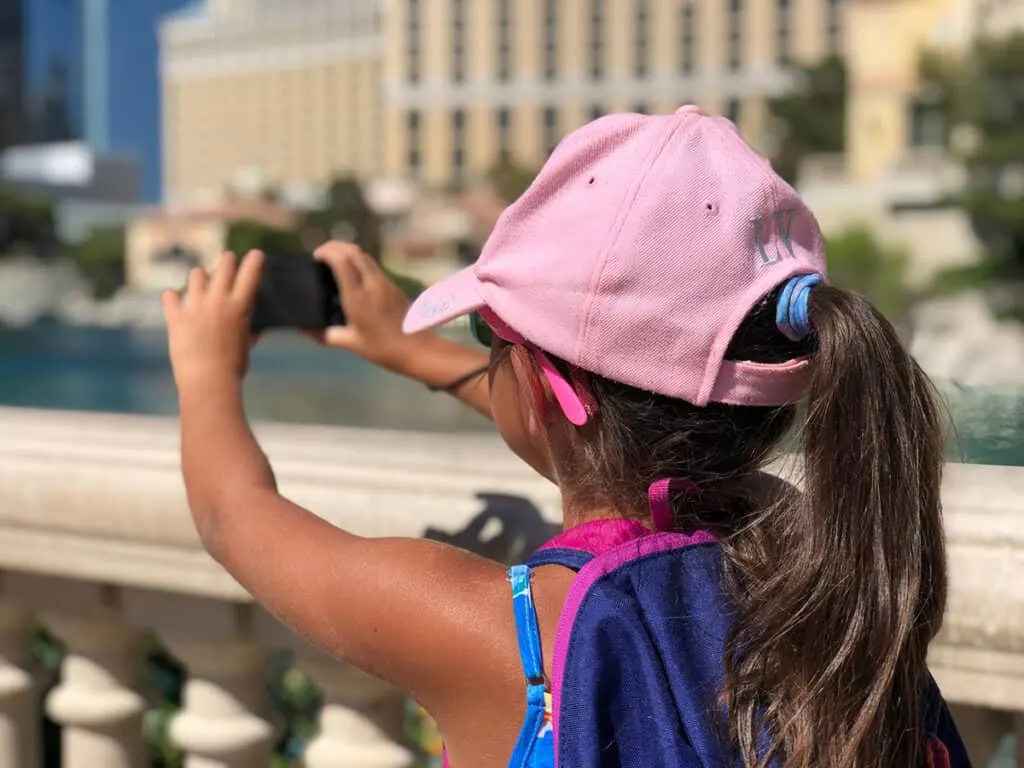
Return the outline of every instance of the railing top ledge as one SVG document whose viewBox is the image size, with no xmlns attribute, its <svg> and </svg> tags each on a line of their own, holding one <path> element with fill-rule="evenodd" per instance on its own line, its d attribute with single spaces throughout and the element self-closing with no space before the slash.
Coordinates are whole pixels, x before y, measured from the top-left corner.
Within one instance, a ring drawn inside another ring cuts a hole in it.
<svg viewBox="0 0 1024 768">
<path fill-rule="evenodd" d="M 0 408 L 0 567 L 158 589 L 193 592 L 227 599 L 246 599 L 245 593 L 202 550 L 187 510 L 179 469 L 177 423 L 170 418 Z M 362 535 L 424 536 L 430 529 L 455 534 L 493 504 L 526 508 L 538 526 L 559 520 L 558 490 L 510 456 L 498 437 L 492 434 L 427 434 L 260 423 L 256 429 L 274 465 L 282 492 L 326 518 Z"/>
<path fill-rule="evenodd" d="M 179 472 L 177 423 L 170 418 L 0 408 L 0 567 L 65 575 L 244 598 L 244 594 L 202 550 L 188 514 Z M 459 532 L 487 507 L 486 494 L 518 502 L 539 521 L 558 522 L 560 509 L 557 490 L 515 459 L 495 434 L 425 434 L 261 423 L 256 428 L 286 494 L 325 517 L 363 535 L 422 536 L 427 529 Z M 943 489 L 949 537 L 955 543 L 1005 547 L 1024 553 L 1024 468 L 950 464 Z"/>
</svg>

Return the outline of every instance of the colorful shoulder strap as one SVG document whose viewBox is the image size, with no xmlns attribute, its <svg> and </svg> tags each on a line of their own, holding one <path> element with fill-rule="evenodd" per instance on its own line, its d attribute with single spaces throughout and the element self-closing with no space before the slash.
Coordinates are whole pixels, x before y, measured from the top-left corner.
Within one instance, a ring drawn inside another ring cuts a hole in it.
<svg viewBox="0 0 1024 768">
<path fill-rule="evenodd" d="M 594 558 L 594 553 L 566 547 L 551 547 L 539 550 L 529 557 L 525 563 L 531 568 L 548 565 L 559 565 L 578 572 Z"/>
<path fill-rule="evenodd" d="M 531 590 L 531 569 L 523 564 L 508 569 L 508 576 L 511 586 L 518 645 L 526 686 L 526 697 L 527 711 L 523 726 L 509 765 L 513 768 L 538 764 L 536 758 L 530 760 L 544 722 L 546 710 L 546 690 L 540 632 Z"/>
<path fill-rule="evenodd" d="M 530 557 L 526 563 L 531 567 L 556 564 L 579 571 L 597 556 L 609 551 L 620 545 L 650 535 L 652 531 L 637 521 L 620 519 L 590 521 L 574 527 L 553 538 Z"/>
</svg>

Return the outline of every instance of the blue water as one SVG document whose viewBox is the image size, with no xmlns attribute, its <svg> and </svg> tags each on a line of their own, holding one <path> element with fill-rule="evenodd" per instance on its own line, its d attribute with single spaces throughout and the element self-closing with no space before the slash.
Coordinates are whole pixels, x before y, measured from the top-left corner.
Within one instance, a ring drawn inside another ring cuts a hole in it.
<svg viewBox="0 0 1024 768">
<path fill-rule="evenodd" d="M 248 411 L 253 418 L 289 422 L 443 432 L 491 429 L 487 422 L 446 395 L 430 393 L 423 386 L 381 370 L 347 354 L 321 348 L 298 336 L 284 334 L 268 336 L 255 351 L 245 391 Z M 176 397 L 167 357 L 165 335 L 160 331 L 86 329 L 43 325 L 23 330 L 0 330 L 0 405 L 80 410 L 171 415 L 176 414 Z M 975 463 L 1024 466 L 1024 391 L 963 389 L 946 385 L 956 433 L 950 444 L 950 459 Z"/>
<path fill-rule="evenodd" d="M 423 386 L 372 366 L 349 354 L 324 349 L 303 338 L 285 334 L 267 336 L 255 350 L 245 388 L 247 411 L 253 419 L 306 423 L 441 432 L 491 429 L 490 423 L 446 395 L 431 393 Z M 167 415 L 177 414 L 177 402 L 163 331 L 89 329 L 42 325 L 23 330 L 0 330 L 0 405 L 41 408 Z"/>
</svg>

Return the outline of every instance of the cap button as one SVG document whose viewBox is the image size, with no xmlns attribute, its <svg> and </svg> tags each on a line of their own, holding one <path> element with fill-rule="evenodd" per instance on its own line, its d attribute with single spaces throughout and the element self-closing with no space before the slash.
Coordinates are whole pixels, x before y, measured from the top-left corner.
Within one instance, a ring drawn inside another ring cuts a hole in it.
<svg viewBox="0 0 1024 768">
<path fill-rule="evenodd" d="M 707 112 L 697 105 L 690 104 L 680 107 L 676 112 L 677 115 L 693 114 L 703 116 L 708 116 Z"/>
</svg>

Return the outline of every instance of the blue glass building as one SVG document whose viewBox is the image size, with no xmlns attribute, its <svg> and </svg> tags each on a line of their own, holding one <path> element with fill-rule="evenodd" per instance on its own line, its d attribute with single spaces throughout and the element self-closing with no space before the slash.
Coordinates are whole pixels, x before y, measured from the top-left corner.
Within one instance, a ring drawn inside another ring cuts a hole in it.
<svg viewBox="0 0 1024 768">
<path fill-rule="evenodd" d="M 160 18 L 196 4 L 195 0 L 23 0 L 25 91 L 29 107 L 29 137 L 33 142 L 83 138 L 99 152 L 134 155 L 141 163 L 145 198 L 156 202 L 161 190 L 160 104 L 159 59 L 157 27 Z"/>
</svg>

